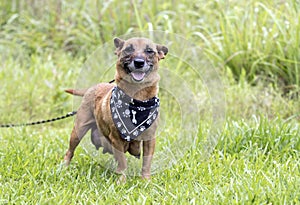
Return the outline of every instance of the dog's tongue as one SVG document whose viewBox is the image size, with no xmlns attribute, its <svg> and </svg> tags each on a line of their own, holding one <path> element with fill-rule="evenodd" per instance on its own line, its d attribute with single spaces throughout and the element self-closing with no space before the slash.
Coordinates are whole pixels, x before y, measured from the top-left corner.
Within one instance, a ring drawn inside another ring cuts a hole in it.
<svg viewBox="0 0 300 205">
<path fill-rule="evenodd" d="M 134 79 L 134 80 L 139 81 L 143 80 L 143 79 L 145 75 L 145 73 L 144 72 L 134 71 L 136 72 L 132 72 L 131 74 Z"/>
</svg>

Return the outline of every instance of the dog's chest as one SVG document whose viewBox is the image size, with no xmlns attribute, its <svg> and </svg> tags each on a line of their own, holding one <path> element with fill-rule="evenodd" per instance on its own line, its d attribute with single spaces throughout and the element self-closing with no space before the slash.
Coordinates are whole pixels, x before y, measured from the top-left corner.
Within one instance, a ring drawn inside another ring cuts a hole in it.
<svg viewBox="0 0 300 205">
<path fill-rule="evenodd" d="M 159 98 L 154 97 L 146 101 L 142 101 L 136 100 L 127 95 L 119 88 L 115 87 L 112 91 L 110 102 L 110 107 L 113 120 L 116 127 L 120 133 L 121 137 L 127 141 L 131 141 L 135 139 L 147 129 L 151 126 L 158 116 L 159 104 Z"/>
</svg>

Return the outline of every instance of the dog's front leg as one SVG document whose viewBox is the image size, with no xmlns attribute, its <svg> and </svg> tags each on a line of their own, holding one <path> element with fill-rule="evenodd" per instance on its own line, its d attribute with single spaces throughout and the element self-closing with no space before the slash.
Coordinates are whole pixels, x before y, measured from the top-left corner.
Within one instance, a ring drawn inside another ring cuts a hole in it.
<svg viewBox="0 0 300 205">
<path fill-rule="evenodd" d="M 151 175 L 151 162 L 154 154 L 156 139 L 154 138 L 152 139 L 147 141 L 143 141 L 143 157 L 142 174 L 142 178 L 145 179 L 150 179 Z"/>
<path fill-rule="evenodd" d="M 118 164 L 117 166 L 116 173 L 120 174 L 124 174 L 124 172 L 127 168 L 127 164 L 125 155 L 124 150 L 125 146 L 123 141 L 119 140 L 113 140 L 112 143 L 113 153 L 114 157 Z"/>
<path fill-rule="evenodd" d="M 121 141 L 115 140 L 117 141 L 112 142 L 112 149 L 114 157 L 117 162 L 118 165 L 117 166 L 116 173 L 121 175 L 120 176 L 118 180 L 117 179 L 117 184 L 121 184 L 126 182 L 126 178 L 125 171 L 127 168 L 127 164 L 125 155 L 124 150 L 124 145 Z"/>
<path fill-rule="evenodd" d="M 125 173 L 124 172 L 127 168 L 126 158 L 124 153 L 123 150 L 121 152 L 120 148 L 113 147 L 113 153 L 114 157 L 118 164 L 117 166 L 116 173 L 121 174 Z"/>
</svg>

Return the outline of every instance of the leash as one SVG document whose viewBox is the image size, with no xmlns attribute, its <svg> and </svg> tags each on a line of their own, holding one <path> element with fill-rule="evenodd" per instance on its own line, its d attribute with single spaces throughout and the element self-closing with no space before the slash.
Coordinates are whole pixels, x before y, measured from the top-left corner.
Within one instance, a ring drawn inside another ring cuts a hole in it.
<svg viewBox="0 0 300 205">
<path fill-rule="evenodd" d="M 17 124 L 4 124 L 0 125 L 0 128 L 9 128 L 13 127 L 30 126 L 35 125 L 48 123 L 60 120 L 73 116 L 77 114 L 77 111 L 73 111 L 66 114 L 66 115 L 50 119 L 27 123 Z"/>
<path fill-rule="evenodd" d="M 77 114 L 77 111 L 73 111 L 66 114 L 66 115 L 50 119 L 27 123 L 17 124 L 0 124 L 0 128 L 9 128 L 13 127 L 30 126 L 42 124 L 48 123 L 60 120 L 73 116 Z M 112 80 L 108 82 L 111 83 L 115 82 L 115 79 Z"/>
</svg>

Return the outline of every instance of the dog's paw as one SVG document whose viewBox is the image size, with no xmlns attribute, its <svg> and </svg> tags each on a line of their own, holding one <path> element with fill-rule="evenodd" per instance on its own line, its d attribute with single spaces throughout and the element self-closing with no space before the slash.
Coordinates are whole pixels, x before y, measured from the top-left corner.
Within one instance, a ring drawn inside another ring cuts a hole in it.
<svg viewBox="0 0 300 205">
<path fill-rule="evenodd" d="M 70 163 L 73 156 L 73 152 L 71 152 L 68 150 L 65 155 L 64 158 L 64 162 L 65 166 L 68 166 Z"/>
<path fill-rule="evenodd" d="M 119 176 L 116 183 L 117 183 L 117 185 L 125 184 L 126 182 L 126 175 L 124 174 L 123 174 L 119 175 Z"/>
<path fill-rule="evenodd" d="M 64 158 L 64 159 L 62 163 L 62 165 L 63 163 L 66 167 L 70 165 L 70 161 L 71 161 L 69 157 L 66 155 Z"/>
<path fill-rule="evenodd" d="M 70 161 L 67 160 L 63 160 L 63 161 L 64 162 L 60 163 L 66 167 L 68 167 L 70 165 Z"/>
<path fill-rule="evenodd" d="M 66 167 L 70 165 L 70 160 L 69 160 L 65 158 L 64 159 L 62 163 L 65 167 L 66 165 Z"/>
<path fill-rule="evenodd" d="M 151 179 L 151 175 L 149 174 L 142 174 L 142 177 L 140 177 L 144 180 L 150 181 Z"/>
</svg>

